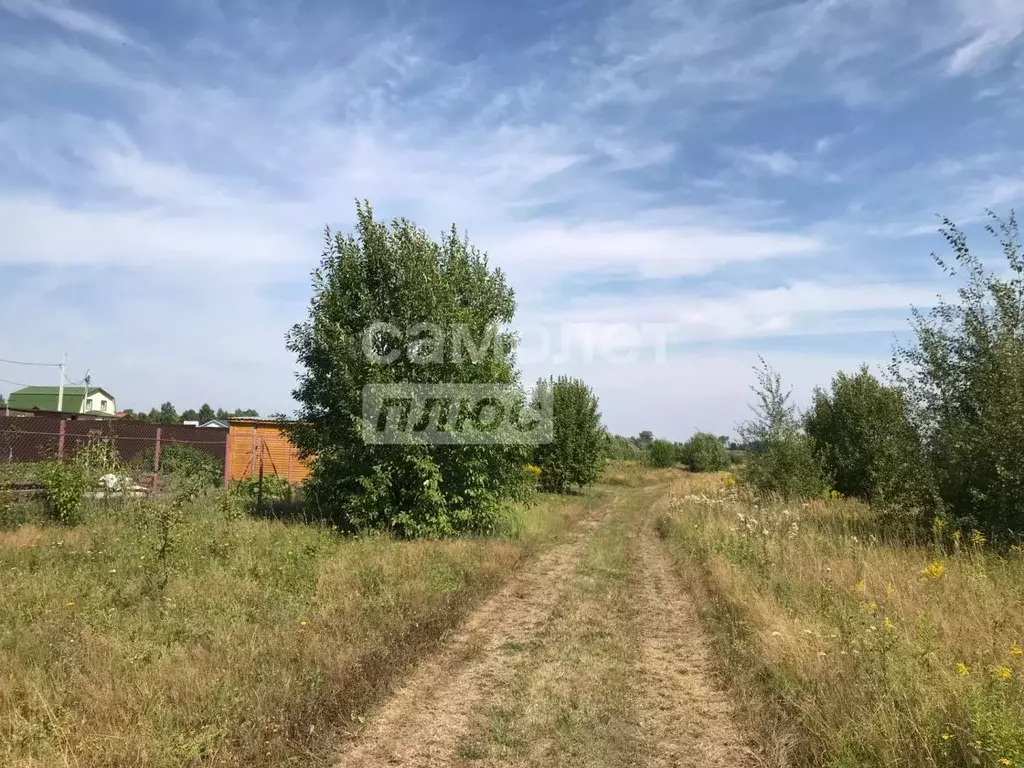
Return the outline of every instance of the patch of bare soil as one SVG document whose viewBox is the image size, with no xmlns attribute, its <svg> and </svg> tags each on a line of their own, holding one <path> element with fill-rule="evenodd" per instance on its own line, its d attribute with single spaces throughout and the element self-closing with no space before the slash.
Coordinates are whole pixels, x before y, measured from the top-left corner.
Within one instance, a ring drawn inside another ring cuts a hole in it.
<svg viewBox="0 0 1024 768">
<path fill-rule="evenodd" d="M 411 768 L 451 765 L 457 761 L 458 747 L 470 727 L 475 712 L 499 696 L 512 674 L 504 647 L 529 640 L 545 624 L 566 589 L 572 585 L 572 575 L 586 547 L 587 540 L 609 508 L 607 504 L 579 524 L 563 543 L 556 545 L 526 567 L 469 617 L 461 629 L 445 642 L 441 651 L 415 669 L 402 685 L 369 719 L 367 725 L 340 753 L 337 765 L 348 767 L 395 765 Z"/>
</svg>

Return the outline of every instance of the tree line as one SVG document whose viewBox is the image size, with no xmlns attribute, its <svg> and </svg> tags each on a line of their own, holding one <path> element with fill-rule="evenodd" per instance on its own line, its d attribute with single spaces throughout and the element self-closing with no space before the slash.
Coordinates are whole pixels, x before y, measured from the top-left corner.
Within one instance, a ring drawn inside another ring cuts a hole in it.
<svg viewBox="0 0 1024 768">
<path fill-rule="evenodd" d="M 863 366 L 858 372 L 837 372 L 829 387 L 816 389 L 809 409 L 801 414 L 777 373 L 762 361 L 753 390 L 757 396 L 753 417 L 742 426 L 741 433 L 759 446 L 745 464 L 743 477 L 759 491 L 790 496 L 813 496 L 834 493 L 865 499 L 881 514 L 916 526 L 981 531 L 992 540 L 1012 541 L 1024 530 L 1024 263 L 1015 216 L 1002 220 L 991 213 L 987 231 L 999 240 L 1005 268 L 996 272 L 969 248 L 965 234 L 947 219 L 941 229 L 953 258 L 932 255 L 937 265 L 957 283 L 956 300 L 941 299 L 929 312 L 912 308 L 912 342 L 895 347 L 889 370 L 880 379 Z"/>
<path fill-rule="evenodd" d="M 154 407 L 148 413 L 129 409 L 123 411 L 123 417 L 145 423 L 158 424 L 180 424 L 190 421 L 196 421 L 202 424 L 214 419 L 225 420 L 234 417 L 259 417 L 259 413 L 253 409 L 237 409 L 230 411 L 220 408 L 214 410 L 209 404 L 205 403 L 198 409 L 188 409 L 179 414 L 172 402 L 165 402 L 158 408 Z"/>
</svg>

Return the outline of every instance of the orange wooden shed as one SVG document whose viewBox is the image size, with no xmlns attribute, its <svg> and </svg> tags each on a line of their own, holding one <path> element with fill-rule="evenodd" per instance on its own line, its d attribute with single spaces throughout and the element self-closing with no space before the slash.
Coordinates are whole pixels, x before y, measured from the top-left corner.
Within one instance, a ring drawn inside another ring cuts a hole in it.
<svg viewBox="0 0 1024 768">
<path fill-rule="evenodd" d="M 225 472 L 226 483 L 259 476 L 261 464 L 265 475 L 275 475 L 285 479 L 291 484 L 301 483 L 310 474 L 306 463 L 299 458 L 297 449 L 281 431 L 280 422 L 275 420 L 252 418 L 231 418 L 229 422 L 226 453 Z"/>
</svg>

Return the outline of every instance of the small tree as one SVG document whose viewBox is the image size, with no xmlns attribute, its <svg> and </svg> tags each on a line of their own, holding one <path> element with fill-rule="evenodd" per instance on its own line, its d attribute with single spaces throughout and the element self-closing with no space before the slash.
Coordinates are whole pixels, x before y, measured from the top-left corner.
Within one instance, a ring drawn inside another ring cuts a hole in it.
<svg viewBox="0 0 1024 768">
<path fill-rule="evenodd" d="M 660 439 L 654 439 L 651 443 L 648 452 L 648 462 L 651 467 L 660 468 L 665 468 L 673 466 L 677 463 L 679 457 L 677 448 L 671 441 Z"/>
<path fill-rule="evenodd" d="M 725 447 L 725 440 L 707 432 L 697 432 L 681 447 L 680 458 L 692 472 L 715 472 L 723 470 L 729 466 L 730 460 Z"/>
<path fill-rule="evenodd" d="M 561 493 L 566 491 L 570 486 L 585 487 L 596 481 L 600 471 L 604 445 L 604 431 L 601 426 L 597 400 L 592 391 L 583 381 L 562 376 L 556 379 L 538 381 L 534 396 L 537 403 L 550 396 L 553 409 L 553 442 L 537 445 L 532 462 L 541 468 L 540 485 L 545 490 Z"/>
<path fill-rule="evenodd" d="M 751 387 L 757 399 L 751 409 L 754 417 L 738 426 L 740 437 L 745 443 L 757 445 L 758 450 L 749 456 L 743 470 L 743 479 L 761 492 L 778 494 L 787 497 L 811 497 L 820 495 L 826 487 L 814 454 L 813 439 L 802 433 L 799 415 L 790 390 L 783 388 L 780 374 L 772 369 L 762 358 L 760 368 L 755 368 L 757 383 Z"/>
<path fill-rule="evenodd" d="M 197 412 L 197 420 L 202 424 L 210 421 L 215 418 L 215 412 L 208 403 L 204 403 Z"/>
<path fill-rule="evenodd" d="M 402 444 L 369 444 L 364 438 L 376 427 L 364 417 L 364 391 L 369 385 L 454 383 L 518 388 L 514 336 L 501 330 L 513 317 L 516 302 L 501 270 L 491 270 L 486 256 L 452 231 L 436 242 L 408 220 L 377 221 L 368 203 L 356 205 L 358 223 L 354 235 L 326 233 L 321 265 L 313 274 L 313 292 L 308 319 L 292 328 L 287 347 L 295 354 L 302 370 L 294 395 L 299 404 L 297 419 L 286 427 L 302 456 L 310 460 L 311 475 L 306 484 L 306 497 L 349 528 L 388 530 L 402 536 L 431 536 L 491 530 L 500 521 L 503 504 L 527 491 L 523 469 L 528 447 L 513 443 L 490 445 L 414 443 Z M 494 343 L 465 355 L 446 344 L 461 333 L 476 339 L 491 338 Z"/>
<path fill-rule="evenodd" d="M 846 495 L 858 497 L 877 503 L 908 499 L 920 478 L 921 459 L 919 441 L 908 418 L 901 390 L 881 384 L 864 365 L 855 376 L 839 372 L 833 380 L 830 391 L 815 389 L 812 407 L 805 417 L 805 430 L 814 440 L 814 451 L 825 475 L 835 489 Z"/>
</svg>

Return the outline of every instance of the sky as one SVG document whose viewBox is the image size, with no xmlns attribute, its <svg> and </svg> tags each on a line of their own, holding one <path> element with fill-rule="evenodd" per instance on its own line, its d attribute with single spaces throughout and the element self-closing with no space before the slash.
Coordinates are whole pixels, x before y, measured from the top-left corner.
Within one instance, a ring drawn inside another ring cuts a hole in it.
<svg viewBox="0 0 1024 768">
<path fill-rule="evenodd" d="M 522 0 L 518 2 L 265 0 L 0 0 L 0 359 L 52 363 L 67 351 L 69 379 L 90 375 L 125 407 L 147 410 L 161 402 L 291 413 L 296 363 L 283 344 L 288 328 L 305 317 L 324 227 L 352 230 L 356 199 L 369 200 L 380 217 L 407 217 L 438 236 L 454 223 L 505 272 L 517 292 L 523 380 L 559 373 L 581 376 L 596 390 L 607 426 L 622 435 L 647 430 L 677 440 L 699 429 L 730 435 L 745 416 L 758 355 L 780 371 L 800 403 L 838 371 L 887 364 L 894 340 L 906 337 L 910 305 L 926 307 L 951 286 L 929 257 L 943 246 L 937 213 L 959 221 L 982 251 L 997 244 L 979 232 L 986 207 L 1004 215 L 1024 197 L 1024 3 L 1019 0 Z M 25 384 L 57 384 L 56 370 L 0 364 L 0 392 Z"/>
</svg>

